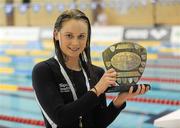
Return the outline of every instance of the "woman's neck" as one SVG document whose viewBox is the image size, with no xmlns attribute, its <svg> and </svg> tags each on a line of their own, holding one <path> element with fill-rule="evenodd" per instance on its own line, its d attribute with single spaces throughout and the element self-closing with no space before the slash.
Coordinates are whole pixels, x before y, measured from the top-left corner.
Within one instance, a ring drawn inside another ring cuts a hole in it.
<svg viewBox="0 0 180 128">
<path fill-rule="evenodd" d="M 81 69 L 79 61 L 79 58 L 68 58 L 68 59 L 65 63 L 65 64 L 67 67 L 68 68 L 72 70 L 78 71 L 82 70 Z"/>
</svg>

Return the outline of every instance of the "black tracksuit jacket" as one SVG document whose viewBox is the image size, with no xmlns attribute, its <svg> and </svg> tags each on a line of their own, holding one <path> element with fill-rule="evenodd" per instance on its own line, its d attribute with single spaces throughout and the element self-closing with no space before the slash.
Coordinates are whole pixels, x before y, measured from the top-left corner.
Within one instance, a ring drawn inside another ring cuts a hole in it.
<svg viewBox="0 0 180 128">
<path fill-rule="evenodd" d="M 60 128 L 79 128 L 79 117 L 82 116 L 82 120 L 83 128 L 105 128 L 117 117 L 121 110 L 125 108 L 126 104 L 125 102 L 120 108 L 116 108 L 112 101 L 107 107 L 105 94 L 101 94 L 98 98 L 95 93 L 91 91 L 87 91 L 85 83 L 85 78 L 82 71 L 73 71 L 69 69 L 67 70 L 73 79 L 74 87 L 78 98 L 75 102 L 73 99 L 72 93 L 65 79 L 60 71 L 59 63 L 53 58 L 47 60 L 39 63 L 35 65 L 33 69 L 32 76 L 33 87 L 35 91 L 35 95 L 40 106 L 44 119 L 46 127 L 49 128 L 55 127 Z M 93 65 L 94 74 L 99 81 L 105 71 L 101 68 Z M 97 82 L 97 81 L 93 84 L 90 79 L 90 87 L 92 88 Z"/>
</svg>

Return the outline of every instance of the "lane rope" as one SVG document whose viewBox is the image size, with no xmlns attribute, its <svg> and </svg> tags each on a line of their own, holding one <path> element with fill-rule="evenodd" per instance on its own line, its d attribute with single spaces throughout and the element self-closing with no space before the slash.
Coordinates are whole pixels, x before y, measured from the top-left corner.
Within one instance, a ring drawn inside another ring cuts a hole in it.
<svg viewBox="0 0 180 128">
<path fill-rule="evenodd" d="M 43 126 L 44 126 L 44 121 L 32 119 L 25 118 L 19 117 L 10 116 L 4 115 L 0 115 L 0 120 L 8 121 L 13 122 L 26 124 L 30 125 Z"/>
<path fill-rule="evenodd" d="M 169 105 L 174 106 L 172 105 L 176 106 L 180 106 L 180 101 L 175 100 L 159 99 L 155 99 L 147 98 L 135 97 L 137 98 L 132 98 L 128 99 L 128 101 L 135 102 L 149 103 L 158 104 Z M 30 125 L 43 126 L 44 126 L 44 121 L 32 119 L 17 117 L 4 115 L 0 115 L 0 120 L 3 120 L 13 122 L 26 124 Z M 115 98 L 115 96 L 108 95 L 107 98 L 107 99 L 111 99 L 111 100 Z"/>
<path fill-rule="evenodd" d="M 178 100 L 171 100 L 165 99 L 151 98 L 145 98 L 139 97 L 136 97 L 128 99 L 128 101 L 135 102 L 149 103 L 156 104 L 170 105 L 173 106 L 180 106 L 180 101 Z M 114 96 L 108 95 L 107 98 L 109 99 L 113 99 L 116 97 Z"/>
</svg>

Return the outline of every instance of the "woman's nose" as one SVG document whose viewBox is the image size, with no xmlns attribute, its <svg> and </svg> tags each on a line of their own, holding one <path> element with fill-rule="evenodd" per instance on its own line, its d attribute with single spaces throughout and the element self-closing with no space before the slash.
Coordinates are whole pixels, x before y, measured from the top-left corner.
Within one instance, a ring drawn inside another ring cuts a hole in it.
<svg viewBox="0 0 180 128">
<path fill-rule="evenodd" d="M 79 45 L 79 39 L 78 38 L 74 38 L 72 41 L 72 44 L 75 45 Z"/>
</svg>

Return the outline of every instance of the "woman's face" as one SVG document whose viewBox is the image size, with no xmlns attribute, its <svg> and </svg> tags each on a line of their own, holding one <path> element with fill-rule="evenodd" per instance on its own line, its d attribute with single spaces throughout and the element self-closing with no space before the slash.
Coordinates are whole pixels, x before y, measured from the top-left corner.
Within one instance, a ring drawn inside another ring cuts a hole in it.
<svg viewBox="0 0 180 128">
<path fill-rule="evenodd" d="M 62 51 L 67 57 L 72 58 L 79 58 L 80 53 L 82 53 L 83 52 L 85 47 L 86 47 L 86 44 L 88 36 L 88 27 L 86 22 L 81 20 L 73 19 L 66 21 L 62 24 L 62 28 L 60 30 L 56 35 L 55 33 L 55 39 L 58 40 L 59 40 L 60 46 L 60 47 Z"/>
</svg>

